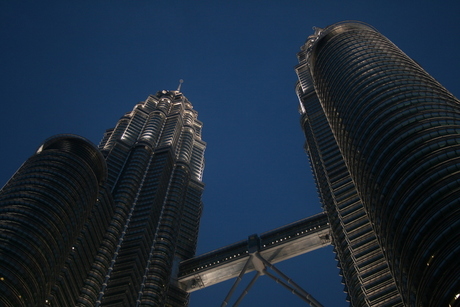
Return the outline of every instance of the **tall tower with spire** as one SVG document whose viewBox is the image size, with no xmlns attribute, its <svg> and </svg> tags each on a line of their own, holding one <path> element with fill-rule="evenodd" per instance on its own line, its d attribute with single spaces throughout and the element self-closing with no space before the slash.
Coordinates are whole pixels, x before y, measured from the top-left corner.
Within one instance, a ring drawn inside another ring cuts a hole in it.
<svg viewBox="0 0 460 307">
<path fill-rule="evenodd" d="M 50 139 L 27 161 L 0 192 L 0 259 L 2 263 L 9 262 L 11 266 L 0 266 L 0 301 L 5 306 L 124 306 L 185 306 L 189 295 L 177 287 L 179 262 L 194 256 L 202 207 L 204 155 L 206 144 L 201 139 L 202 124 L 191 104 L 179 89 L 175 91 L 161 91 L 138 104 L 121 118 L 113 129 L 107 130 L 98 148 L 83 138 L 65 135 Z"/>
<path fill-rule="evenodd" d="M 102 291 L 97 302 L 101 301 L 103 305 L 114 305 L 122 303 L 127 306 L 142 305 L 161 305 L 167 303 L 173 306 L 184 305 L 185 295 L 174 286 L 180 260 L 188 259 L 194 255 L 198 232 L 198 226 L 201 213 L 201 195 L 203 190 L 202 175 L 204 167 L 204 156 L 205 144 L 201 139 L 202 124 L 197 118 L 197 113 L 187 99 L 178 91 L 168 91 L 164 90 L 135 106 L 133 110 L 121 118 L 114 129 L 108 130 L 99 146 L 106 159 L 108 167 L 108 184 L 111 188 L 116 212 L 113 221 L 122 219 L 123 223 L 117 230 L 118 243 Z"/>
</svg>

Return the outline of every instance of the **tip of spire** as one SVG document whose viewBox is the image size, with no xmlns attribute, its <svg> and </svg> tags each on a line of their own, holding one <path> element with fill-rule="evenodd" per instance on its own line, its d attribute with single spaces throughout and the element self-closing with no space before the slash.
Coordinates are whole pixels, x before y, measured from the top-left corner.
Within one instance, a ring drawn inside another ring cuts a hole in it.
<svg viewBox="0 0 460 307">
<path fill-rule="evenodd" d="M 184 81 L 182 80 L 184 79 L 180 79 L 179 81 L 179 85 L 178 86 L 177 91 L 180 91 L 181 90 L 181 86 Z"/>
</svg>

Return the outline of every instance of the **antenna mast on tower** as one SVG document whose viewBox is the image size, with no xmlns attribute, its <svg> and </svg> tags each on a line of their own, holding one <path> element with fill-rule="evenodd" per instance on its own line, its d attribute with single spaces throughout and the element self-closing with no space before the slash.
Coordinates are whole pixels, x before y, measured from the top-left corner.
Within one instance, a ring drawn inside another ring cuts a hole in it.
<svg viewBox="0 0 460 307">
<path fill-rule="evenodd" d="M 178 91 L 180 91 L 182 83 L 183 83 L 183 79 L 181 79 L 179 80 L 179 84 L 177 90 Z"/>
</svg>

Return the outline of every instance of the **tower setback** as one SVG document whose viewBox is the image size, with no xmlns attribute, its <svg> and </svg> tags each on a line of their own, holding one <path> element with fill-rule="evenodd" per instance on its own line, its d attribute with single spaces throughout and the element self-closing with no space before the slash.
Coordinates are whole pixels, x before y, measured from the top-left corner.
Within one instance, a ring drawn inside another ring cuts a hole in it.
<svg viewBox="0 0 460 307">
<path fill-rule="evenodd" d="M 460 291 L 460 212 L 459 208 L 460 190 L 460 102 L 417 64 L 374 28 L 360 22 L 343 22 L 317 30 L 308 39 L 298 54 L 299 64 L 296 69 L 299 80 L 296 90 L 300 101 L 301 123 L 307 139 L 306 147 L 324 208 L 329 217 L 334 245 L 349 299 L 354 306 L 447 306 L 457 304 Z"/>
</svg>

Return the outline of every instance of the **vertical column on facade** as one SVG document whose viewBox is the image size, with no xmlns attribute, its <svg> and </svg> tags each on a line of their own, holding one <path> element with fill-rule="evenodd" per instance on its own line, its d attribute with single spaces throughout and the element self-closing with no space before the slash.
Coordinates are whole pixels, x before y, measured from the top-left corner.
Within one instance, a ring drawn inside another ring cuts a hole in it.
<svg viewBox="0 0 460 307">
<path fill-rule="evenodd" d="M 137 105 L 131 113 L 132 114 L 128 125 L 122 135 L 120 139 L 123 143 L 130 147 L 134 145 L 138 140 L 140 135 L 143 131 L 148 117 L 148 113 L 139 105 Z"/>
<path fill-rule="evenodd" d="M 194 132 L 192 128 L 187 126 L 182 129 L 181 142 L 178 150 L 177 157 L 178 160 L 187 164 L 189 163 L 192 155 L 194 139 Z"/>
<path fill-rule="evenodd" d="M 181 130 L 181 124 L 180 119 L 178 114 L 173 115 L 169 115 L 166 119 L 160 139 L 158 145 L 157 149 L 166 148 L 173 148 L 174 153 L 180 136 Z"/>
<path fill-rule="evenodd" d="M 166 294 L 169 284 L 180 226 L 185 194 L 190 176 L 189 166 L 178 163 L 175 167 L 171 177 L 168 189 L 168 194 L 165 200 L 155 238 L 151 251 L 151 256 L 148 271 L 139 305 L 142 306 L 156 306 L 163 305 L 166 298 Z"/>
<path fill-rule="evenodd" d="M 135 276 L 142 268 L 143 264 L 142 253 L 139 254 L 137 259 L 132 253 L 139 251 L 138 247 L 133 248 L 129 243 L 125 244 L 124 240 L 130 229 L 131 218 L 135 210 L 136 202 L 139 193 L 142 188 L 144 179 L 150 163 L 152 155 L 152 150 L 147 146 L 136 146 L 132 151 L 125 166 L 123 173 L 117 184 L 114 197 L 115 209 L 115 213 L 111 223 L 114 229 L 118 231 L 114 234 L 118 241 L 116 251 L 113 257 L 111 267 L 108 273 L 110 277 L 104 290 L 102 304 L 109 304 L 112 302 L 122 302 L 129 307 L 136 303 L 134 298 L 139 288 L 139 276 Z M 133 256 L 138 262 L 132 263 Z"/>
<path fill-rule="evenodd" d="M 201 181 L 205 165 L 204 154 L 205 149 L 207 144 L 199 139 L 195 139 L 193 150 L 191 158 L 190 165 L 192 173 L 192 177 L 196 178 L 197 180 Z"/>
<path fill-rule="evenodd" d="M 204 167 L 204 152 L 206 144 L 201 139 L 201 131 L 202 123 L 197 120 L 197 113 L 192 108 L 191 104 L 186 99 L 183 103 L 185 109 L 183 113 L 183 128 L 177 156 L 179 163 L 181 162 L 187 165 L 190 176 L 183 200 L 183 206 L 181 214 L 180 226 L 178 229 L 174 258 L 165 303 L 171 306 L 183 306 L 188 300 L 189 295 L 178 287 L 177 278 L 178 277 L 179 263 L 194 256 L 197 242 L 199 225 L 202 209 L 202 205 L 201 198 L 204 186 L 201 180 Z"/>
<path fill-rule="evenodd" d="M 160 210 L 155 234 L 153 240 L 150 241 L 150 253 L 144 273 L 141 290 L 138 298 L 137 305 L 161 305 L 165 303 L 166 293 L 169 286 L 170 278 L 176 247 L 178 232 L 180 228 L 180 219 L 183 209 L 183 200 L 186 188 L 187 179 L 181 178 L 179 170 L 188 166 L 185 164 L 179 167 L 177 164 L 177 158 L 182 154 L 183 158 L 187 158 L 186 148 L 193 145 L 193 139 L 187 138 L 183 125 L 187 120 L 184 115 L 183 107 L 181 102 L 176 102 L 172 103 L 170 97 L 164 97 L 159 99 L 158 108 L 164 112 L 168 111 L 162 133 L 159 139 L 157 152 L 158 158 L 156 168 L 164 170 L 163 183 L 166 175 L 168 179 L 167 185 L 161 188 L 165 194 L 157 200 L 162 202 L 156 205 Z M 165 166 L 173 164 L 172 168 Z"/>
<path fill-rule="evenodd" d="M 113 129 L 108 130 L 104 135 L 104 137 L 99 147 L 102 151 L 107 150 L 105 151 L 110 150 L 110 149 L 121 137 L 124 133 L 129 123 L 130 119 L 130 113 L 127 113 L 119 120 L 115 128 Z"/>
<path fill-rule="evenodd" d="M 187 197 L 191 176 L 189 164 L 192 156 L 195 140 L 194 123 L 196 116 L 190 105 L 183 96 L 176 96 L 168 108 L 169 112 L 158 144 L 156 168 L 161 168 L 160 156 L 172 161 L 173 169 L 164 169 L 165 173 L 170 175 L 167 187 L 162 187 L 161 191 L 166 191 L 166 195 L 162 196 L 163 202 L 160 206 L 161 210 L 155 237 L 151 242 L 151 246 L 149 258 L 146 268 L 142 286 L 137 304 L 141 306 L 154 306 L 166 304 L 173 306 L 182 306 L 187 302 L 188 294 L 175 287 L 172 281 L 176 279 L 178 265 L 184 256 L 180 251 L 184 248 L 190 248 L 182 243 L 184 239 L 181 235 L 184 231 L 185 224 L 183 220 L 187 205 Z M 164 97 L 159 100 L 158 107 L 165 106 L 166 102 L 171 102 L 170 98 Z M 192 224 L 198 224 L 197 219 Z M 201 209 L 201 200 L 198 205 Z M 193 245 L 192 254 L 195 250 Z"/>
<path fill-rule="evenodd" d="M 163 112 L 159 111 L 154 111 L 149 114 L 149 118 L 145 126 L 140 139 L 141 142 L 146 142 L 150 146 L 155 149 L 159 140 L 159 136 L 161 135 L 163 128 L 164 123 L 166 116 Z"/>
</svg>

